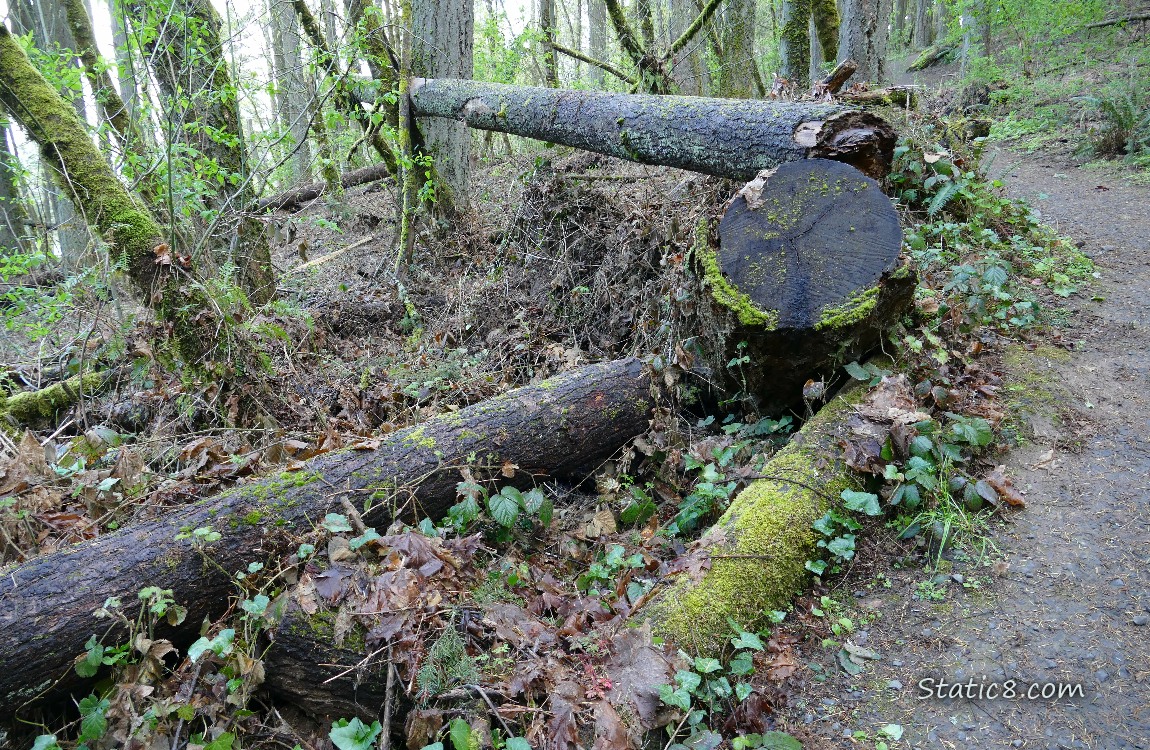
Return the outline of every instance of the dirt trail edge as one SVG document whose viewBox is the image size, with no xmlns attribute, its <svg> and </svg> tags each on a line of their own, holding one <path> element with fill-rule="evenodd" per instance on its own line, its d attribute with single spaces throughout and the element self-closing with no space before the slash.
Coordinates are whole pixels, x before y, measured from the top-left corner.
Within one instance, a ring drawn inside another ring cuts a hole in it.
<svg viewBox="0 0 1150 750">
<path fill-rule="evenodd" d="M 892 570 L 884 581 L 848 580 L 839 596 L 882 615 L 854 635 L 883 658 L 854 679 L 840 673 L 813 687 L 787 713 L 812 747 L 874 747 L 885 724 L 900 724 L 905 733 L 891 748 L 1095 748 L 1113 750 L 1150 747 L 1150 415 L 1150 187 L 1131 185 L 1112 174 L 1001 150 L 993 171 L 1004 176 L 1012 197 L 1027 199 L 1057 231 L 1086 243 L 1082 249 L 1096 261 L 1101 279 L 1072 299 L 1062 338 L 1075 344 L 1073 351 L 1047 346 L 1010 348 L 1006 355 L 1010 412 L 1028 439 L 1005 460 L 1016 485 L 1026 491 L 1028 506 L 995 532 L 997 569 L 957 564 L 940 580 L 918 567 Z M 1015 699 L 985 697 L 990 685 L 1014 680 Z M 1041 698 L 1059 685 L 1081 685 L 1081 698 Z M 937 698 L 940 681 L 963 684 L 963 698 Z M 861 746 L 849 738 L 857 732 L 867 734 Z M 922 582 L 941 596 L 923 596 Z M 1027 697 L 1034 683 L 1037 699 Z"/>
</svg>

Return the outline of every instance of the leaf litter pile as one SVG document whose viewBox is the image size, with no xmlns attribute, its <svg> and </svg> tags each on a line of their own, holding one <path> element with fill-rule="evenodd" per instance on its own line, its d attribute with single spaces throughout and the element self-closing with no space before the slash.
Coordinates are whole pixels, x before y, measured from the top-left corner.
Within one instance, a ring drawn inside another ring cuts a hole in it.
<svg viewBox="0 0 1150 750">
<path fill-rule="evenodd" d="M 679 574 L 694 542 L 796 428 L 799 415 L 761 416 L 736 401 L 709 415 L 661 408 L 649 432 L 577 488 L 548 482 L 525 492 L 501 485 L 517 476 L 514 465 L 488 480 L 461 473 L 459 503 L 447 519 L 427 519 L 416 528 L 366 529 L 352 506 L 323 520 L 287 559 L 254 563 L 239 579 L 234 607 L 185 655 L 151 635 L 154 623 L 179 617 L 179 604 L 145 589 L 132 643 L 94 645 L 79 661 L 114 677 L 79 705 L 82 721 L 49 729 L 91 747 L 370 747 L 390 737 L 416 750 L 438 742 L 457 747 L 633 748 L 656 736 L 669 747 L 790 747 L 780 728 L 803 738 L 803 727 L 776 726 L 776 709 L 808 679 L 801 644 L 831 635 L 809 596 L 771 629 L 751 634 L 732 621 L 729 649 L 713 658 L 663 643 L 634 614 L 668 578 Z M 101 534 L 267 471 L 299 468 L 314 455 L 367 442 L 398 428 L 592 360 L 646 354 L 671 387 L 692 364 L 682 345 L 699 323 L 702 302 L 688 250 L 700 211 L 715 211 L 728 184 L 579 154 L 544 168 L 526 168 L 508 190 L 520 192 L 516 213 L 495 212 L 454 237 L 422 236 L 423 255 L 403 286 L 373 276 L 375 256 L 359 260 L 361 281 L 320 292 L 301 284 L 291 302 L 253 316 L 274 366 L 264 428 L 238 412 L 236 395 L 183 383 L 137 358 L 135 370 L 64 424 L 9 440 L 0 475 L 0 539 L 3 561 L 17 561 Z M 847 372 L 874 387 L 852 417 L 842 448 L 848 464 L 872 480 L 884 514 L 909 513 L 903 544 L 927 557 L 940 549 L 927 510 L 955 498 L 983 513 L 1024 503 L 1006 476 L 986 458 L 1000 443 L 1002 374 L 991 356 L 1002 334 L 939 318 L 938 302 L 953 291 L 926 273 L 916 316 L 896 336 L 926 336 L 938 349 L 903 347 L 896 372 L 854 362 Z M 311 649 L 324 674 L 277 681 L 277 658 Z M 861 668 L 873 653 L 848 641 L 839 657 L 844 671 Z M 942 464 L 951 469 L 945 489 L 931 479 Z M 111 346 L 93 357 L 118 366 Z"/>
</svg>

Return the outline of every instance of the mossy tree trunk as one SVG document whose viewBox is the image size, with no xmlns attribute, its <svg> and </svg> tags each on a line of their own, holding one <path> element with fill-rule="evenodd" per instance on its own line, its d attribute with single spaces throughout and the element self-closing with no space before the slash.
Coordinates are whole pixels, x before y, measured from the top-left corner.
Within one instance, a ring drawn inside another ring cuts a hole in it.
<svg viewBox="0 0 1150 750">
<path fill-rule="evenodd" d="M 232 81 L 221 38 L 222 21 L 209 0 L 130 0 L 138 36 L 149 53 L 152 71 L 166 101 L 169 143 L 180 142 L 191 148 L 194 158 L 179 162 L 185 170 L 196 171 L 205 184 L 221 186 L 200 196 L 203 206 L 215 219 L 197 227 L 202 245 L 209 249 L 214 259 L 231 262 L 238 271 L 238 282 L 253 302 L 261 304 L 273 298 L 276 289 L 268 238 L 262 222 L 246 213 L 255 199 L 236 89 Z"/>
<path fill-rule="evenodd" d="M 274 475 L 177 510 L 156 521 L 142 523 L 0 571 L 0 628 L 7 642 L 0 654 L 0 716 L 12 716 L 51 687 L 52 697 L 61 698 L 81 684 L 71 665 L 89 637 L 97 633 L 109 647 L 126 634 L 92 615 L 110 596 L 132 603 L 143 585 L 171 589 L 177 602 L 189 608 L 182 626 L 160 629 L 157 636 L 171 639 L 181 650 L 197 637 L 204 618 L 220 616 L 235 592 L 234 573 L 257 561 L 272 562 L 293 551 L 301 533 L 308 533 L 330 511 L 340 512 L 342 498 L 358 507 L 371 506 L 363 515 L 364 522 L 382 529 L 396 516 L 412 522 L 424 517 L 441 518 L 454 502 L 461 469 L 468 466 L 479 477 L 498 477 L 508 462 L 518 467 L 517 482 L 543 476 L 582 477 L 647 426 L 654 406 L 650 382 L 637 359 L 593 365 L 432 419 L 419 426 L 392 433 L 374 449 L 339 451 L 312 460 L 303 470 Z M 220 535 L 215 541 L 196 543 L 187 532 L 207 526 Z"/>
<path fill-rule="evenodd" d="M 812 79 L 811 73 L 812 67 L 811 47 L 818 44 L 823 61 L 835 60 L 838 48 L 838 38 L 840 23 L 836 0 L 784 0 L 782 8 L 783 25 L 780 37 L 780 54 L 782 58 L 782 76 L 802 90 L 808 88 Z M 810 30 L 813 25 L 813 38 Z"/>
<path fill-rule="evenodd" d="M 409 94 L 416 115 L 457 119 L 475 128 L 498 131 L 548 141 L 643 163 L 669 166 L 748 181 L 760 171 L 790 161 L 820 156 L 847 162 L 879 180 L 889 173 L 895 137 L 889 125 L 878 117 L 834 104 L 620 94 L 514 86 L 471 81 L 414 79 Z"/>
<path fill-rule="evenodd" d="M 650 621 L 653 631 L 692 653 L 719 655 L 731 636 L 728 617 L 752 631 L 769 625 L 768 613 L 784 608 L 807 582 L 806 561 L 816 559 L 818 534 L 811 527 L 837 500 L 843 489 L 856 489 L 858 480 L 841 459 L 839 440 L 846 436 L 846 419 L 867 389 L 855 381 L 810 419 L 788 445 L 766 463 L 761 476 L 738 494 L 721 518 L 687 553 L 692 562 L 678 566 L 685 571 L 672 578 L 631 618 Z"/>
<path fill-rule="evenodd" d="M 709 367 L 707 381 L 725 385 L 727 397 L 747 397 L 763 411 L 775 414 L 802 407 L 805 381 L 831 380 L 839 368 L 878 346 L 884 334 L 903 316 L 912 299 L 916 280 L 900 257 L 902 236 L 897 212 L 877 183 L 853 168 L 837 162 L 817 159 L 791 163 L 762 173 L 731 202 L 715 228 L 707 219 L 700 224 L 693 254 L 713 300 L 713 318 L 699 333 Z"/>
<path fill-rule="evenodd" d="M 718 93 L 719 97 L 745 99 L 756 95 L 755 75 L 747 75 L 754 69 L 757 74 L 757 62 L 754 49 L 756 0 L 725 0 L 720 37 L 723 53 L 719 70 Z M 766 92 L 759 90 L 759 96 L 764 96 Z"/>
</svg>

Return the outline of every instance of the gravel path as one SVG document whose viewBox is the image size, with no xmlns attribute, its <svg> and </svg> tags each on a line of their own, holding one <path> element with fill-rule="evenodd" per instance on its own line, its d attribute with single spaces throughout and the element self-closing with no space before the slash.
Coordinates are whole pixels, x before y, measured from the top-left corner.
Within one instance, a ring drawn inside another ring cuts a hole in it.
<svg viewBox="0 0 1150 750">
<path fill-rule="evenodd" d="M 1102 273 L 1094 286 L 1074 298 L 1062 335 L 1074 349 L 1017 347 L 1006 356 L 1016 413 L 1033 437 L 1007 458 L 1008 472 L 1027 494 L 1028 508 L 997 528 L 998 574 L 959 562 L 943 585 L 945 599 L 921 601 L 912 597 L 917 585 L 931 576 L 919 567 L 888 571 L 889 589 L 881 579 L 848 580 L 845 587 L 857 598 L 858 612 L 875 611 L 881 615 L 860 637 L 883 658 L 854 679 L 839 673 L 809 687 L 787 712 L 790 725 L 805 737 L 807 747 L 873 747 L 880 727 L 893 722 L 905 730 L 897 748 L 1150 748 L 1150 417 L 1150 187 L 1130 185 L 1108 172 L 1082 169 L 1056 160 L 1000 151 L 993 172 L 1004 176 L 1012 196 L 1027 199 L 1060 232 L 1082 242 Z M 1081 686 L 1082 696 L 1069 699 L 987 699 L 986 690 L 1011 679 L 1022 696 L 1036 682 L 1039 697 L 1047 684 Z M 924 698 L 923 679 L 959 684 L 976 698 Z M 869 735 L 861 745 L 847 738 L 856 731 Z"/>
</svg>

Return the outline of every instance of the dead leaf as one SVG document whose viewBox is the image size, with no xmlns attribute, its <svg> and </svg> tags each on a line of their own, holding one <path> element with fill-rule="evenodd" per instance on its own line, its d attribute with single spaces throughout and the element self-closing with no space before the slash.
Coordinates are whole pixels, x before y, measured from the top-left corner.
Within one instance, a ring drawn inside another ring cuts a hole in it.
<svg viewBox="0 0 1150 750">
<path fill-rule="evenodd" d="M 1021 493 L 1014 487 L 1011 480 L 1005 476 L 1005 465 L 998 465 L 984 480 L 993 487 L 998 494 L 1002 501 L 1013 507 L 1024 507 L 1026 504 L 1025 499 Z"/>
<path fill-rule="evenodd" d="M 617 527 L 613 513 L 609 510 L 601 510 L 594 513 L 587 521 L 578 534 L 582 538 L 588 540 L 594 540 L 606 534 L 616 533 Z"/>
</svg>

